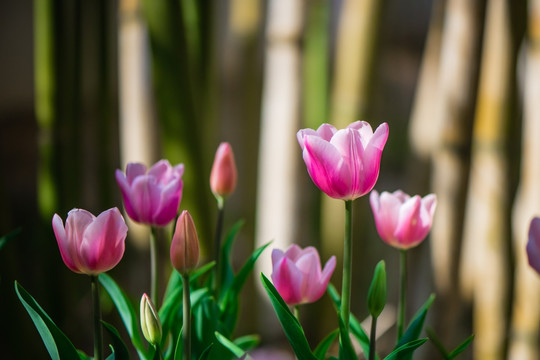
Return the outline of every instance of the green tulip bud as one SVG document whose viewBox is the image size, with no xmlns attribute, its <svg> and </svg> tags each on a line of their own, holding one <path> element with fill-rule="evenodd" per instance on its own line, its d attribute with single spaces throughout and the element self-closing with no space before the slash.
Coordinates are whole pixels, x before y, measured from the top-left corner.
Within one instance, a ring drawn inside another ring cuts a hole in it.
<svg viewBox="0 0 540 360">
<path fill-rule="evenodd" d="M 154 305 L 147 295 L 148 294 L 143 294 L 140 305 L 140 321 L 143 334 L 145 338 L 148 342 L 154 346 L 159 345 L 162 335 L 162 329 L 161 324 L 158 313 L 155 308 Z"/>
<path fill-rule="evenodd" d="M 385 263 L 382 259 L 376 266 L 371 284 L 369 289 L 368 296 L 368 308 L 370 313 L 372 317 L 377 318 L 381 313 L 385 306 L 386 302 L 386 276 Z"/>
</svg>

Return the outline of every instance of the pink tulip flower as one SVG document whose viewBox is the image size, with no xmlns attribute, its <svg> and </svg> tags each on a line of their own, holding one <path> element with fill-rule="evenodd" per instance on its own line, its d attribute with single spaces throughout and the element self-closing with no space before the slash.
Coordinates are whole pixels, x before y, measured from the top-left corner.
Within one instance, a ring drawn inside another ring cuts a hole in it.
<svg viewBox="0 0 540 360">
<path fill-rule="evenodd" d="M 370 203 L 374 216 L 377 230 L 382 240 L 394 247 L 405 250 L 416 246 L 422 242 L 430 231 L 437 201 L 435 194 L 430 194 L 422 198 L 417 195 L 411 197 L 400 190 L 398 190 L 393 193 L 383 192 L 380 194 L 374 190 L 370 196 Z"/>
<path fill-rule="evenodd" d="M 112 208 L 103 212 L 96 217 L 88 211 L 81 209 L 74 209 L 69 212 L 64 226 L 61 217 L 55 213 L 51 222 L 64 264 L 73 272 L 91 275 L 97 275 L 111 269 L 117 265 L 123 256 L 128 228 L 118 208 Z"/>
<path fill-rule="evenodd" d="M 174 267 L 180 274 L 184 274 L 188 273 L 196 267 L 199 261 L 199 255 L 200 251 L 199 246 L 199 241 L 195 225 L 191 216 L 187 210 L 184 210 L 179 217 L 177 222 L 170 249 L 170 258 Z"/>
<path fill-rule="evenodd" d="M 298 131 L 297 136 L 298 141 L 303 151 L 303 157 L 309 174 L 316 186 L 332 198 L 347 200 L 353 200 L 366 194 L 374 187 L 378 177 L 382 152 L 387 140 L 389 129 L 386 123 L 381 124 L 374 133 L 369 123 L 362 121 L 358 121 L 351 124 L 345 129 L 337 130 L 334 126 L 327 124 L 321 125 L 316 131 L 312 129 L 305 129 Z"/>
<path fill-rule="evenodd" d="M 528 240 L 526 248 L 528 259 L 530 266 L 540 274 L 540 217 L 536 217 L 531 220 L 528 236 Z"/>
<path fill-rule="evenodd" d="M 283 299 L 287 304 L 292 305 L 315 302 L 321 297 L 326 290 L 328 283 L 336 265 L 336 259 L 333 255 L 327 262 L 321 272 L 321 265 L 319 255 L 316 249 L 310 246 L 302 249 L 294 243 L 284 252 L 278 249 L 273 250 L 272 255 L 273 271 L 271 277 L 275 287 Z"/>
<path fill-rule="evenodd" d="M 217 196 L 223 197 L 232 194 L 236 188 L 237 178 L 237 170 L 235 162 L 233 150 L 229 143 L 223 142 L 219 146 L 216 152 L 215 157 L 210 176 L 210 186 L 213 193 Z"/>
<path fill-rule="evenodd" d="M 125 175 L 121 170 L 116 170 L 116 180 L 121 190 L 123 197 L 125 209 L 130 218 L 136 222 L 153 226 L 164 226 L 171 222 L 177 215 L 182 195 L 183 182 L 182 177 L 184 170 L 184 165 L 180 164 L 172 167 L 167 160 L 161 160 L 152 166 L 148 171 L 145 165 L 138 163 L 128 163 Z"/>
</svg>

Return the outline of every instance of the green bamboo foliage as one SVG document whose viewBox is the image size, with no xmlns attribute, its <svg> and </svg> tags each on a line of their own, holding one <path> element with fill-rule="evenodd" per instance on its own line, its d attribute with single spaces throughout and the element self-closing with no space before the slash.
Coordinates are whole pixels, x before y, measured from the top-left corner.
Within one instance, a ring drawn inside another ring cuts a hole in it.
<svg viewBox="0 0 540 360">
<path fill-rule="evenodd" d="M 514 119 L 515 115 L 509 112 L 513 94 L 513 65 L 517 54 L 513 52 L 509 3 L 503 0 L 490 0 L 487 6 L 481 69 L 473 135 L 470 177 L 463 239 L 461 276 L 462 286 L 473 295 L 473 331 L 475 335 L 474 359 L 504 359 L 507 323 L 507 309 L 509 298 L 509 276 L 510 270 L 508 254 L 509 215 L 508 170 L 507 149 L 510 119 Z"/>
</svg>

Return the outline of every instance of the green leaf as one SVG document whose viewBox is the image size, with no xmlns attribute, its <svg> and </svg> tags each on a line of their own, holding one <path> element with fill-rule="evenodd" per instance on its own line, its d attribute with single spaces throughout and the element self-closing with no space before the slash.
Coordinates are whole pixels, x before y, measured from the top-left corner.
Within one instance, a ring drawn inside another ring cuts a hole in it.
<svg viewBox="0 0 540 360">
<path fill-rule="evenodd" d="M 269 296 L 272 304 L 284 331 L 295 353 L 299 360 L 310 359 L 308 360 L 313 360 L 317 359 L 311 351 L 310 347 L 303 330 L 299 322 L 290 310 L 271 282 L 267 279 L 265 275 L 261 273 L 261 278 L 263 285 Z"/>
<path fill-rule="evenodd" d="M 102 320 L 102 324 L 107 331 L 111 337 L 112 341 L 111 347 L 113 348 L 114 358 L 116 360 L 130 360 L 129 352 L 127 347 L 121 338 L 116 328 L 112 325 Z"/>
<path fill-rule="evenodd" d="M 105 273 L 103 273 L 98 276 L 100 282 L 111 298 L 117 309 L 133 344 L 141 358 L 147 358 L 149 352 L 143 344 L 139 331 L 139 322 L 131 302 L 127 296 L 111 277 Z"/>
<path fill-rule="evenodd" d="M 210 344 L 209 346 L 205 348 L 205 349 L 201 354 L 199 358 L 199 360 L 204 360 L 208 359 L 214 346 L 214 344 Z"/>
<path fill-rule="evenodd" d="M 354 348 L 350 339 L 350 335 L 346 328 L 343 320 L 339 313 L 337 314 L 339 321 L 339 331 L 340 335 L 339 340 L 339 358 L 342 359 L 353 360 L 358 358 L 355 352 Z M 368 354 L 370 353 L 365 353 Z"/>
<path fill-rule="evenodd" d="M 260 342 L 260 336 L 258 335 L 247 335 L 236 338 L 233 342 L 242 349 L 248 351 L 255 348 Z"/>
<path fill-rule="evenodd" d="M 218 342 L 237 358 L 239 358 L 245 355 L 246 354 L 244 350 L 235 344 L 224 336 L 218 332 L 216 330 L 215 335 L 215 336 Z"/>
<path fill-rule="evenodd" d="M 183 332 L 183 329 L 181 329 L 176 339 L 174 350 L 174 360 L 182 360 L 183 358 L 183 340 L 182 336 Z"/>
<path fill-rule="evenodd" d="M 0 237 L 0 250 L 12 240 L 16 238 L 21 232 L 21 228 L 16 228 L 16 229 L 4 236 Z"/>
<path fill-rule="evenodd" d="M 407 329 L 398 342 L 395 348 L 396 349 L 403 345 L 412 341 L 418 339 L 422 331 L 425 319 L 426 318 L 428 309 L 429 309 L 434 301 L 436 295 L 431 294 L 427 301 L 424 303 L 413 317 Z M 407 355 L 400 355 L 399 359 L 404 360 L 411 359 L 411 357 Z"/>
<path fill-rule="evenodd" d="M 401 358 L 403 356 L 412 356 L 412 353 L 419 347 L 425 343 L 425 342 L 429 339 L 426 338 L 422 339 L 414 340 L 401 346 L 393 351 L 386 357 L 385 356 L 384 360 L 392 360 Z"/>
<path fill-rule="evenodd" d="M 76 349 L 64 333 L 59 329 L 48 315 L 31 295 L 15 280 L 15 290 L 19 299 L 30 316 L 43 341 L 44 344 L 52 360 L 67 359 L 78 359 L 82 358 Z"/>
<path fill-rule="evenodd" d="M 470 344 L 473 340 L 474 338 L 474 334 L 472 334 L 464 341 L 459 345 L 448 355 L 448 359 L 454 359 L 458 355 L 464 351 Z"/>
<path fill-rule="evenodd" d="M 376 266 L 371 284 L 369 288 L 368 294 L 368 298 L 367 302 L 369 311 L 372 316 L 376 318 L 380 315 L 386 304 L 386 295 L 387 291 L 386 287 L 386 276 L 385 263 L 382 259 Z"/>
<path fill-rule="evenodd" d="M 221 284 L 221 290 L 220 299 L 223 298 L 230 286 L 234 277 L 233 270 L 231 264 L 231 258 L 230 253 L 235 239 L 238 232 L 244 224 L 244 220 L 240 220 L 236 222 L 228 233 L 221 247 L 220 256 L 220 270 L 221 278 L 219 283 Z"/>
<path fill-rule="evenodd" d="M 322 340 L 321 341 L 314 351 L 314 354 L 318 360 L 324 360 L 328 351 L 328 350 L 331 345 L 335 340 L 339 334 L 339 329 L 337 329 L 333 331 Z"/>
</svg>

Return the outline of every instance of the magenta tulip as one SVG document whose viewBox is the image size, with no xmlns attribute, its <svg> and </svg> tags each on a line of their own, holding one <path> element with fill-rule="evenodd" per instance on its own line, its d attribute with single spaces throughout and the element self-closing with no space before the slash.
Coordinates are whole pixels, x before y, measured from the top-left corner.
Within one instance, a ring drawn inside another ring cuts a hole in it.
<svg viewBox="0 0 540 360">
<path fill-rule="evenodd" d="M 88 211 L 81 209 L 74 209 L 69 212 L 66 221 L 65 228 L 60 215 L 54 214 L 52 221 L 52 225 L 58 244 L 63 261 L 69 269 L 77 273 L 82 273 L 90 275 L 96 275 L 108 271 L 118 264 L 124 253 L 126 236 L 128 228 L 120 212 L 116 207 L 103 212 L 96 217 Z"/>
<path fill-rule="evenodd" d="M 182 195 L 183 182 L 182 177 L 184 170 L 184 165 L 180 164 L 172 167 L 167 160 L 161 160 L 152 166 L 148 171 L 145 165 L 138 163 L 128 163 L 125 175 L 121 170 L 116 170 L 116 179 L 122 193 L 126 211 L 130 218 L 139 223 L 155 226 L 164 226 L 171 222 L 177 215 Z"/>
<path fill-rule="evenodd" d="M 286 252 L 276 249 L 273 250 L 272 255 L 273 271 L 271 277 L 275 287 L 283 299 L 287 304 L 292 305 L 314 302 L 320 298 L 326 290 L 328 283 L 336 265 L 336 259 L 333 255 L 327 262 L 321 272 L 321 265 L 319 255 L 316 249 L 310 246 L 303 249 L 293 243 Z"/>
<path fill-rule="evenodd" d="M 380 194 L 374 190 L 370 196 L 370 201 L 375 220 L 377 230 L 382 240 L 394 247 L 405 250 L 416 246 L 422 242 L 430 231 L 437 201 L 435 194 L 430 194 L 422 198 L 417 195 L 411 197 L 400 190 L 398 190 L 393 193 L 383 192 Z"/>
<path fill-rule="evenodd" d="M 528 236 L 528 240 L 526 248 L 528 259 L 530 266 L 540 274 L 540 217 L 536 217 L 531 220 Z"/>
<path fill-rule="evenodd" d="M 210 186 L 213 193 L 217 196 L 223 197 L 231 194 L 235 190 L 237 181 L 237 170 L 233 150 L 229 143 L 223 142 L 219 146 L 216 152 L 215 157 L 210 176 Z"/>
<path fill-rule="evenodd" d="M 297 136 L 298 141 L 303 151 L 303 157 L 309 174 L 316 186 L 332 198 L 347 200 L 353 200 L 366 194 L 374 187 L 378 177 L 382 152 L 388 137 L 389 128 L 386 123 L 381 124 L 374 133 L 369 123 L 362 121 L 358 121 L 351 124 L 345 129 L 337 130 L 334 126 L 327 124 L 321 125 L 316 131 L 312 129 L 305 129 L 298 131 Z"/>
</svg>

